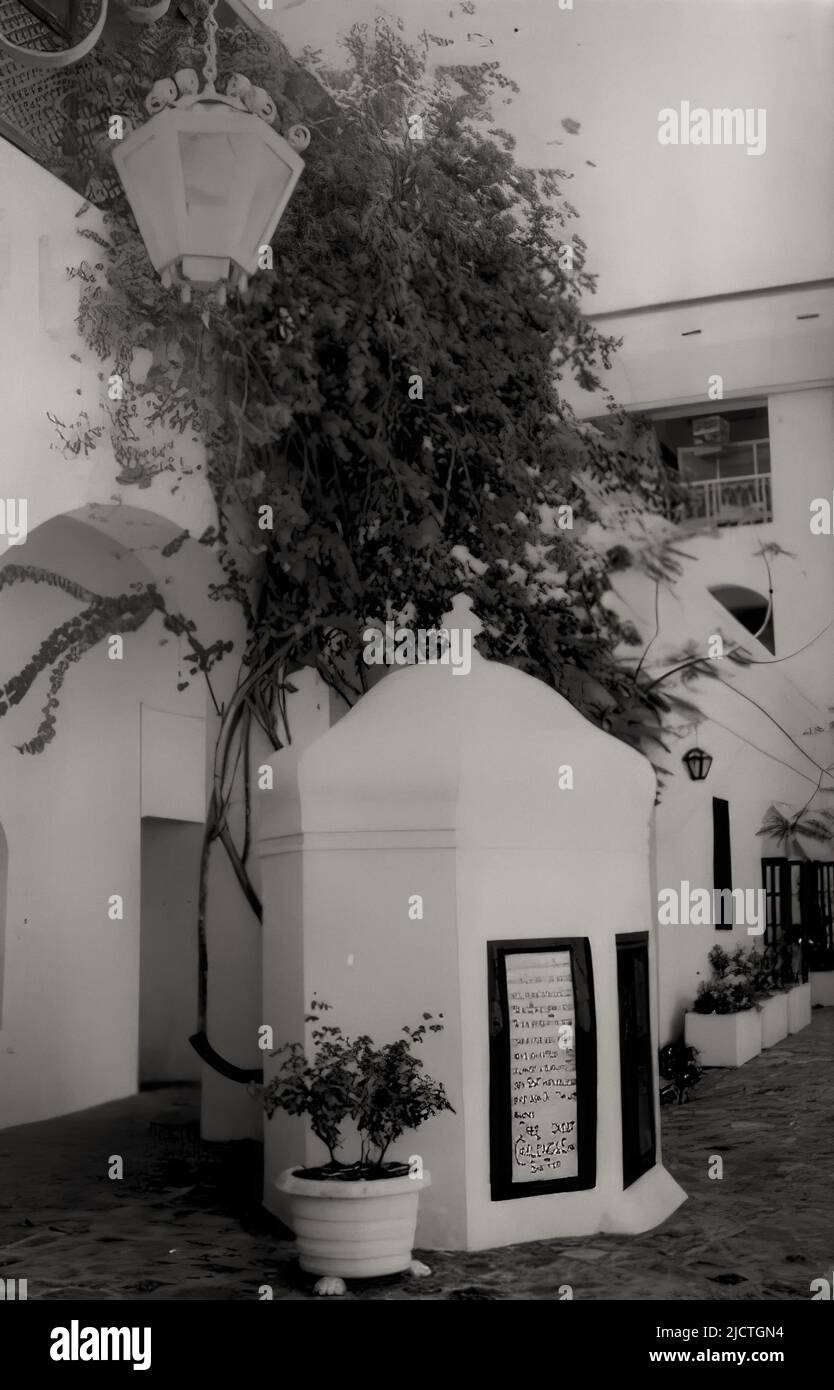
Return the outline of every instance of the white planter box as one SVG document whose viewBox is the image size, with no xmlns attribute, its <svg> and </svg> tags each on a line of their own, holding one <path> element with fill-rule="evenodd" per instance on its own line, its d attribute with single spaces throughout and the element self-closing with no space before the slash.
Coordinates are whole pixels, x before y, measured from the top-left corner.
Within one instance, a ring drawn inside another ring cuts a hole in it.
<svg viewBox="0 0 834 1390">
<path fill-rule="evenodd" d="M 685 1043 L 697 1049 L 696 1063 L 700 1066 L 739 1067 L 760 1053 L 762 1046 L 762 1031 L 761 1014 L 756 1009 L 730 1014 L 703 1014 L 692 1011 L 685 1014 Z"/>
<path fill-rule="evenodd" d="M 762 1031 L 762 1048 L 766 1049 L 783 1040 L 788 1035 L 788 995 L 784 992 L 777 992 L 769 998 L 758 1001 L 761 1012 L 760 1016 Z"/>
<path fill-rule="evenodd" d="M 392 1274 L 408 1270 L 411 1264 L 420 1190 L 429 1185 L 430 1175 L 426 1170 L 420 1178 L 405 1177 L 352 1182 L 344 1182 L 306 1179 L 296 1176 L 296 1170 L 287 1169 L 276 1180 L 277 1189 L 288 1199 L 290 1228 L 295 1232 L 300 1266 L 303 1270 L 320 1275 L 354 1279 Z"/>
<path fill-rule="evenodd" d="M 788 1003 L 788 1027 L 789 1033 L 796 1033 L 811 1023 L 811 986 L 810 981 L 803 984 L 794 985 L 787 993 Z"/>
<path fill-rule="evenodd" d="M 812 1007 L 817 1005 L 827 1007 L 834 1007 L 834 970 L 810 972 L 811 998 Z"/>
</svg>

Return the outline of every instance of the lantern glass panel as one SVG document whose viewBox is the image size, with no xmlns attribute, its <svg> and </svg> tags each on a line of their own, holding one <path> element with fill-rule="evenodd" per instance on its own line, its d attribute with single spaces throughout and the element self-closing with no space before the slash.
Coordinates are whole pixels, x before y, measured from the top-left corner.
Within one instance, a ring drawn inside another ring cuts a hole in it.
<svg viewBox="0 0 834 1390">
<path fill-rule="evenodd" d="M 233 140 L 227 133 L 179 133 L 179 145 L 187 216 L 211 216 L 224 207 L 234 180 L 236 153 Z"/>
<path fill-rule="evenodd" d="M 249 271 L 254 270 L 258 253 L 277 208 L 283 203 L 293 172 L 290 166 L 266 144 L 259 131 L 180 132 L 179 151 L 185 195 L 188 250 L 195 254 L 231 257 Z"/>
<path fill-rule="evenodd" d="M 189 255 L 236 258 L 243 213 L 234 187 L 241 177 L 240 153 L 233 136 L 226 130 L 180 132 L 178 136 L 178 152 L 184 196 L 185 216 L 180 252 Z"/>
<path fill-rule="evenodd" d="M 155 133 L 143 141 L 125 145 L 118 153 L 117 168 L 150 259 L 157 271 L 163 268 L 178 256 L 176 213 L 172 203 L 172 191 L 170 185 L 170 169 L 165 140 Z"/>
<path fill-rule="evenodd" d="M 257 147 L 246 152 L 250 162 L 248 170 L 251 193 L 248 212 L 241 235 L 241 242 L 237 259 L 248 270 L 255 270 L 259 247 L 269 239 L 276 212 L 283 207 L 290 186 L 296 172 L 279 153 L 266 143 L 257 142 Z"/>
</svg>

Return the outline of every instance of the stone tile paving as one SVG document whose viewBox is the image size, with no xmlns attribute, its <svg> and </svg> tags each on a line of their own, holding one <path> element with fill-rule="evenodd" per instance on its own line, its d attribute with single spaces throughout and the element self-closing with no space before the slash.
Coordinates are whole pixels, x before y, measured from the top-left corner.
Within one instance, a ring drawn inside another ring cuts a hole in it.
<svg viewBox="0 0 834 1390">
<path fill-rule="evenodd" d="M 393 1278 L 349 1285 L 347 1299 L 553 1300 L 567 1283 L 577 1298 L 627 1300 L 808 1299 L 810 1281 L 834 1271 L 834 1009 L 815 1010 L 812 1025 L 738 1070 L 707 1071 L 692 1104 L 662 1109 L 664 1161 L 690 1198 L 665 1224 L 641 1236 L 602 1236 L 542 1241 L 483 1253 L 418 1252 L 434 1272 L 426 1279 Z M 313 1280 L 297 1270 L 291 1237 L 260 1207 L 260 1149 L 257 1144 L 201 1145 L 196 1137 L 197 1092 L 166 1089 L 58 1119 L 0 1132 L 0 1277 L 27 1278 L 30 1299 L 128 1299 L 251 1300 L 269 1283 L 276 1299 L 309 1299 Z M 124 1179 L 113 1181 L 106 1176 L 110 1154 L 124 1157 Z M 723 1158 L 723 1179 L 708 1178 L 710 1155 Z"/>
</svg>

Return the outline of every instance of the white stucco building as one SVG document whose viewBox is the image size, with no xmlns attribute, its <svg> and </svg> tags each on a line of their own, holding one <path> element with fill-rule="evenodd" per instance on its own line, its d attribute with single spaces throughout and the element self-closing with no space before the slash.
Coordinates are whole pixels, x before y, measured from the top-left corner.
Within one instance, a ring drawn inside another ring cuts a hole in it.
<svg viewBox="0 0 834 1390">
<path fill-rule="evenodd" d="M 693 518 L 705 525 L 704 535 L 686 534 L 684 572 L 672 590 L 660 589 L 659 629 L 646 664 L 654 674 L 668 670 L 687 642 L 704 655 L 713 633 L 742 646 L 758 664 L 742 669 L 723 659 L 717 672 L 727 685 L 701 679 L 690 693 L 706 718 L 676 743 L 674 757 L 660 759 L 674 769 L 656 812 L 657 887 L 713 886 L 713 798 L 728 803 L 732 887 L 761 888 L 764 859 L 785 859 L 786 850 L 757 834 L 771 802 L 797 811 L 816 794 L 813 805 L 830 808 L 832 752 L 830 710 L 834 656 L 834 537 L 812 530 L 816 501 L 834 495 L 834 281 L 825 281 L 649 307 L 596 318 L 601 328 L 624 340 L 608 382 L 619 401 L 651 418 L 664 461 L 687 487 L 683 521 Z M 691 926 L 660 927 L 661 1033 L 674 1036 L 712 944 L 752 944 L 745 925 L 730 931 Z M 654 630 L 654 584 L 628 573 L 616 588 L 647 641 Z M 706 782 L 690 782 L 679 756 L 697 742 L 715 758 Z M 725 423 L 726 445 L 699 445 L 699 421 L 719 416 Z M 830 864 L 832 845 L 804 843 L 809 856 Z M 830 923 L 827 871 L 819 870 L 822 912 Z M 798 871 L 777 866 L 777 873 L 795 878 L 793 919 L 799 922 Z M 597 406 L 577 396 L 578 413 L 594 415 Z"/>
<path fill-rule="evenodd" d="M 718 657 L 721 681 L 699 683 L 691 692 L 704 717 L 696 732 L 673 731 L 668 777 L 655 813 L 652 892 L 681 885 L 756 888 L 777 874 L 796 921 L 810 884 L 831 933 L 827 870 L 793 873 L 783 848 L 757 834 L 771 802 L 798 809 L 831 786 L 834 537 L 810 530 L 814 499 L 834 500 L 834 280 L 820 279 L 605 313 L 598 325 L 624 341 L 608 383 L 625 407 L 651 415 L 662 456 L 688 490 L 681 517 L 711 522 L 701 535 L 686 534 L 681 579 L 658 596 L 658 626 L 645 669 L 660 678 L 688 642 L 705 655 L 715 634 L 743 645 L 757 664 L 742 668 Z M 22 756 L 15 746 L 36 732 L 41 701 L 34 694 L 0 722 L 0 1125 L 21 1124 L 130 1095 L 143 1083 L 201 1079 L 204 1134 L 213 1139 L 262 1136 L 260 1098 L 199 1063 L 185 1041 L 196 1025 L 196 879 L 215 720 L 201 684 L 184 680 L 184 645 L 153 619 L 126 640 L 119 660 L 98 647 L 72 670 L 61 693 L 58 737 L 41 758 Z M 97 593 L 122 593 L 138 582 L 162 585 L 169 605 L 235 644 L 235 653 L 217 668 L 217 694 L 228 690 L 245 634 L 231 606 L 209 603 L 212 556 L 192 538 L 166 558 L 161 549 L 184 530 L 198 538 L 216 517 L 208 487 L 197 470 L 177 490 L 163 471 L 141 492 L 119 488 L 105 435 L 90 453 L 62 448 L 53 420 L 98 419 L 106 387 L 74 328 L 78 288 L 64 270 L 79 259 L 78 197 L 5 139 L 0 143 L 0 224 L 0 371 L 3 429 L 0 444 L 0 498 L 27 500 L 28 536 L 23 546 L 0 534 L 0 568 L 24 562 L 62 573 Z M 209 1037 L 239 1067 L 259 1067 L 258 1030 L 275 998 L 275 934 L 263 940 L 222 857 L 213 860 L 209 930 Z M 660 926 L 657 933 L 657 1042 L 677 1038 L 713 945 L 752 944 L 746 927 Z M 55 624 L 78 610 L 75 599 L 45 586 L 14 585 L 1 590 L 2 684 L 18 671 Z M 340 714 L 324 685 L 309 677 L 291 701 L 295 760 Z M 618 577 L 616 598 L 649 642 L 655 627 L 655 589 L 646 577 L 628 570 Z M 690 781 L 680 756 L 697 741 L 714 759 L 706 781 Z M 721 417 L 719 446 L 699 443 L 702 418 Z M 600 400 L 575 398 L 580 417 L 594 418 Z M 834 860 L 830 847 L 807 845 L 821 865 Z M 576 933 L 581 935 L 581 894 L 575 893 Z M 718 862 L 732 880 L 714 884 Z M 260 880 L 258 855 L 252 852 L 251 875 Z M 253 766 L 266 755 L 256 742 Z"/>
</svg>

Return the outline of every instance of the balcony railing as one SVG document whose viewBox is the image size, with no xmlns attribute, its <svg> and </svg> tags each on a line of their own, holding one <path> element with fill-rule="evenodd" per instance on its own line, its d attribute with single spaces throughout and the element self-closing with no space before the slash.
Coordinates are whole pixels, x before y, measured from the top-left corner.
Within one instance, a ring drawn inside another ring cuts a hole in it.
<svg viewBox="0 0 834 1390">
<path fill-rule="evenodd" d="M 772 521 L 771 479 L 769 474 L 754 474 L 724 479 L 712 479 L 685 483 L 684 515 L 690 519 L 699 519 L 718 525 L 759 524 Z"/>
<path fill-rule="evenodd" d="M 681 512 L 683 517 L 721 526 L 766 523 L 773 519 L 770 466 L 770 443 L 765 439 L 748 441 L 727 445 L 718 452 L 697 447 L 685 447 L 678 450 L 679 478 L 685 494 Z"/>
</svg>

